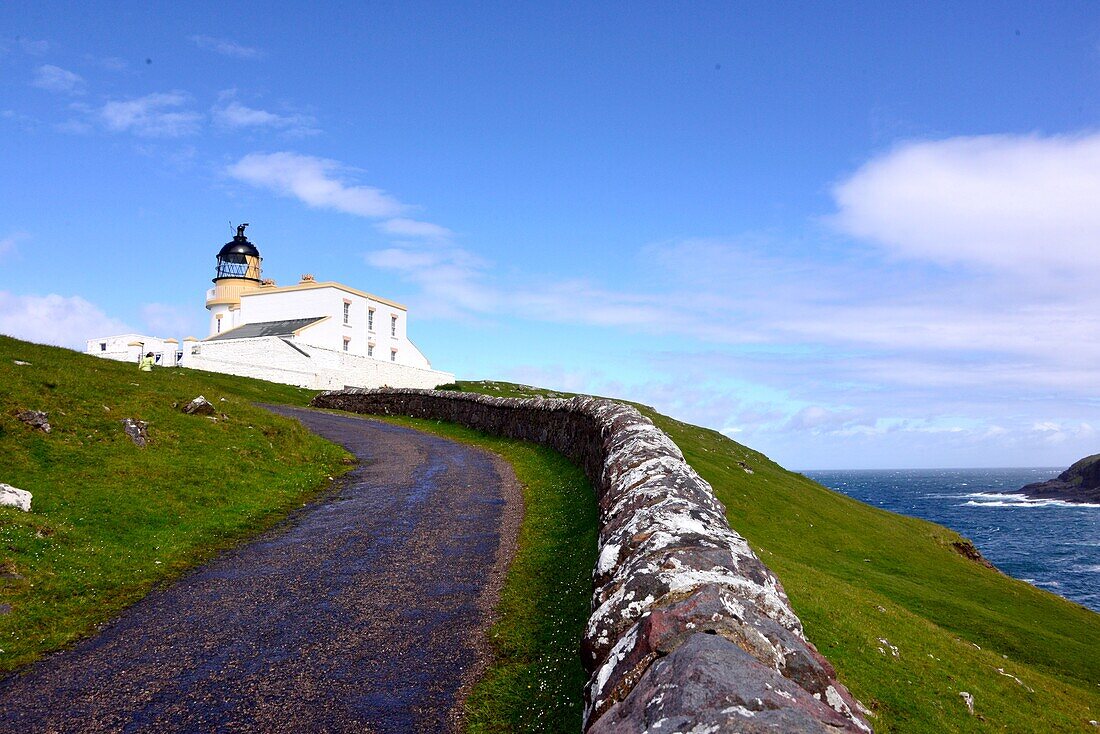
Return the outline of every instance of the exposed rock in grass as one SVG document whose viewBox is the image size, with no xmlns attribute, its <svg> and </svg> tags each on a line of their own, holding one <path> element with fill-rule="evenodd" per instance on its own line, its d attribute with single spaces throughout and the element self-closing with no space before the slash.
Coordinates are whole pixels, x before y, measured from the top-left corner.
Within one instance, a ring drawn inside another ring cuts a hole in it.
<svg viewBox="0 0 1100 734">
<path fill-rule="evenodd" d="M 135 445 L 144 448 L 148 442 L 148 422 L 129 418 L 125 418 L 120 421 L 126 434 L 127 434 Z"/>
<path fill-rule="evenodd" d="M 965 691 L 958 693 L 963 700 L 967 708 L 970 715 L 974 715 L 974 699 L 973 695 Z"/>
<path fill-rule="evenodd" d="M 48 413 L 41 411 L 26 410 L 18 413 L 16 417 L 21 421 L 31 427 L 42 431 L 46 433 L 50 433 L 52 428 L 48 421 Z"/>
<path fill-rule="evenodd" d="M 32 363 L 20 360 L 13 360 L 13 363 L 18 366 L 30 366 L 31 364 Z"/>
<path fill-rule="evenodd" d="M 11 506 L 16 507 L 25 512 L 30 512 L 31 508 L 32 494 L 28 491 L 20 489 L 4 483 L 0 483 L 0 506 Z"/>
<path fill-rule="evenodd" d="M 190 415 L 197 415 L 212 416 L 216 413 L 215 408 L 204 396 L 199 395 L 181 408 L 183 413 Z"/>
<path fill-rule="evenodd" d="M 2 603 L 4 604 L 0 604 L 0 616 L 9 614 L 12 610 L 11 604 Z"/>
<path fill-rule="evenodd" d="M 951 546 L 957 553 L 990 569 L 997 570 L 995 566 L 984 557 L 971 541 L 964 539 L 965 540 L 952 542 Z"/>
<path fill-rule="evenodd" d="M 896 657 L 900 656 L 898 647 L 890 643 L 888 639 L 884 638 L 878 638 L 879 646 L 877 650 L 885 656 L 887 648 L 891 656 Z"/>
</svg>

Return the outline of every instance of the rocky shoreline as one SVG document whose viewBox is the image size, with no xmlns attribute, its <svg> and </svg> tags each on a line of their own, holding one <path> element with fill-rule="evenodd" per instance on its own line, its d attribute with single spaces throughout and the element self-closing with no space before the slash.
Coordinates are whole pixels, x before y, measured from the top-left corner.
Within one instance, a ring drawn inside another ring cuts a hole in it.
<svg viewBox="0 0 1100 734">
<path fill-rule="evenodd" d="M 1048 481 L 1028 484 L 1018 491 L 1033 499 L 1055 499 L 1069 502 L 1084 503 L 1100 503 L 1100 453 L 1079 460 L 1057 477 Z"/>
</svg>

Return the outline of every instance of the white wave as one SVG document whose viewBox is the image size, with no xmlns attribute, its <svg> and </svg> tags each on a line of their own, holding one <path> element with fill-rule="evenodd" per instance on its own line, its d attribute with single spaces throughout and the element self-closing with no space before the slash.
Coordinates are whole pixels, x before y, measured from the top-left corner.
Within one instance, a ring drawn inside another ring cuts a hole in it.
<svg viewBox="0 0 1100 734">
<path fill-rule="evenodd" d="M 1085 573 L 1100 573 L 1100 564 L 1089 564 L 1087 565 L 1076 565 L 1071 568 L 1072 572 Z"/>
<path fill-rule="evenodd" d="M 958 506 L 981 507 L 1001 507 L 1034 508 L 1054 507 L 1059 508 L 1100 508 L 1100 504 L 1082 503 L 1075 503 L 1052 499 L 1028 499 L 1020 501 L 990 501 L 982 502 L 971 500 L 961 504 Z"/>
<path fill-rule="evenodd" d="M 972 499 L 958 506 L 987 507 L 1022 507 L 1027 508 L 1050 507 L 1073 508 L 1100 508 L 1100 504 L 1094 503 L 1080 503 L 1050 498 L 1033 498 L 1026 495 L 1013 493 L 986 493 L 979 492 L 962 495 Z"/>
</svg>

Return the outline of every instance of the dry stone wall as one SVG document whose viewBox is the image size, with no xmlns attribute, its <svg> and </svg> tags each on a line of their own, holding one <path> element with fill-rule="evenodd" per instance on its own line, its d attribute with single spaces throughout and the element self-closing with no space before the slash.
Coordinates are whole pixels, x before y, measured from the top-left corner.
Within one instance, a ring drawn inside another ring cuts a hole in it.
<svg viewBox="0 0 1100 734">
<path fill-rule="evenodd" d="M 591 613 L 581 651 L 591 678 L 586 686 L 584 728 L 589 733 L 632 731 L 870 732 L 860 705 L 836 679 L 834 669 L 807 639 L 779 581 L 731 527 L 710 486 L 690 467 L 672 440 L 632 407 L 601 398 L 515 399 L 440 391 L 348 389 L 323 393 L 313 400 L 314 406 L 372 414 L 397 414 L 454 422 L 496 435 L 532 441 L 552 447 L 583 466 L 596 491 L 600 516 L 600 536 Z"/>
</svg>

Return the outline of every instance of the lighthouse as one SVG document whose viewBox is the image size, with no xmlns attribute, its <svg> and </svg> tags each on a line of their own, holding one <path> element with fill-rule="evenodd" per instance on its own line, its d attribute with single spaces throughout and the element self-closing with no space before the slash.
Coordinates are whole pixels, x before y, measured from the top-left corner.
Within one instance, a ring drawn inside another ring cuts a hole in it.
<svg viewBox="0 0 1100 734">
<path fill-rule="evenodd" d="M 158 365 L 183 367 L 261 379 L 318 390 L 348 387 L 391 387 L 430 388 L 454 382 L 454 374 L 436 370 L 408 336 L 408 308 L 397 302 L 335 281 L 321 281 L 305 273 L 297 283 L 282 286 L 262 277 L 260 252 L 245 234 L 247 222 L 237 227 L 235 236 L 218 250 L 213 287 L 206 290 L 205 306 L 209 313 L 209 334 L 202 340 L 189 336 L 183 340 L 182 349 L 176 340 L 135 334 L 110 336 L 87 340 L 87 352 L 104 358 L 136 362 L 137 356 L 153 350 Z"/>
<path fill-rule="evenodd" d="M 261 258 L 258 250 L 248 239 L 245 233 L 248 222 L 237 226 L 237 234 L 221 248 L 216 258 L 216 275 L 213 281 L 214 287 L 207 291 L 206 307 L 210 314 L 210 335 L 216 335 L 240 325 L 240 315 L 241 295 L 259 288 L 261 284 Z"/>
</svg>

